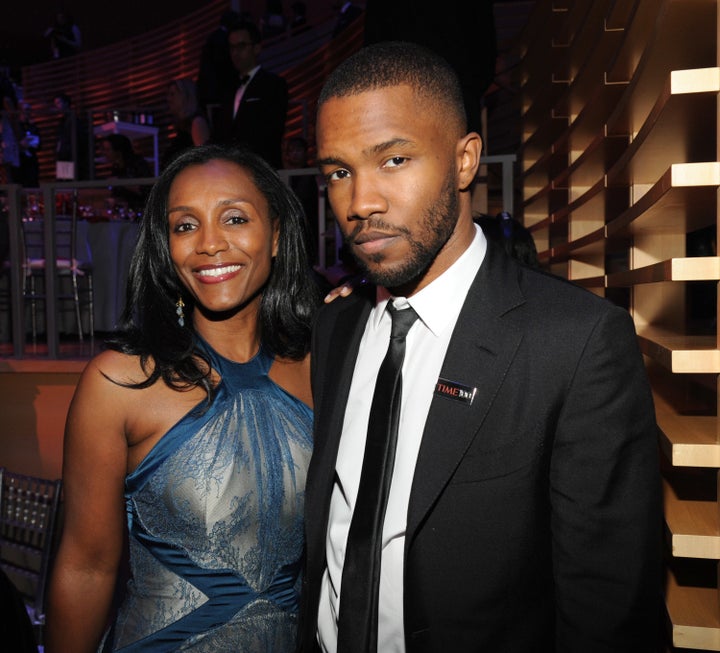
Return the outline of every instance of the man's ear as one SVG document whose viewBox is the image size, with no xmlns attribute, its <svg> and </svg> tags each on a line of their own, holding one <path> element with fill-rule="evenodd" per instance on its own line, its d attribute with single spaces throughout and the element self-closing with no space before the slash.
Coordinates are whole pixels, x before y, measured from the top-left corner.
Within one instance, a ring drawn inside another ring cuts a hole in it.
<svg viewBox="0 0 720 653">
<path fill-rule="evenodd" d="M 470 187 L 477 174 L 480 163 L 480 158 L 482 150 L 482 140 L 479 134 L 475 132 L 469 132 L 458 141 L 457 148 L 458 176 L 458 185 L 460 190 L 465 190 Z"/>
</svg>

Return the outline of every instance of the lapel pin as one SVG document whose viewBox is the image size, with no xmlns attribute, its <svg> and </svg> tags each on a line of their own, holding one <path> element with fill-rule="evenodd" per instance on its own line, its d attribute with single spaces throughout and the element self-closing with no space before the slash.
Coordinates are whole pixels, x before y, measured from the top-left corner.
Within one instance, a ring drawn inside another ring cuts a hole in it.
<svg viewBox="0 0 720 653">
<path fill-rule="evenodd" d="M 434 395 L 436 396 L 443 397 L 471 405 L 477 392 L 477 388 L 464 385 L 447 379 L 439 378 L 436 384 Z"/>
</svg>

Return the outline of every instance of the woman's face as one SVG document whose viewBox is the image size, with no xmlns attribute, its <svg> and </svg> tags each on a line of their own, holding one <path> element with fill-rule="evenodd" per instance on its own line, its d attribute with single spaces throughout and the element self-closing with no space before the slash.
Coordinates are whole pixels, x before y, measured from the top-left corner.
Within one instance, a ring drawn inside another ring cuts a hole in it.
<svg viewBox="0 0 720 653">
<path fill-rule="evenodd" d="M 245 169 L 234 163 L 223 160 L 213 160 L 206 163 L 191 165 L 178 174 L 171 185 L 168 200 L 169 245 L 172 262 L 181 281 L 205 312 L 228 312 L 233 314 L 250 305 L 257 307 L 263 288 L 270 276 L 273 258 L 277 251 L 279 232 L 276 222 L 270 219 L 268 202 Z"/>
</svg>

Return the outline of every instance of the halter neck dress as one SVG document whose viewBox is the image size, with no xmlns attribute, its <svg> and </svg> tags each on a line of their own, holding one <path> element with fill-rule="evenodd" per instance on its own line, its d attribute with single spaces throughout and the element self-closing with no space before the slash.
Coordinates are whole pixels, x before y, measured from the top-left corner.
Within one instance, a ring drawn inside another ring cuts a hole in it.
<svg viewBox="0 0 720 653">
<path fill-rule="evenodd" d="M 303 537 L 304 486 L 312 445 L 312 409 L 276 385 L 267 375 L 274 358 L 263 346 L 252 360 L 242 364 L 227 360 L 201 342 L 221 380 L 208 410 L 202 402 L 170 429 L 133 472 L 126 477 L 125 493 L 128 524 L 131 576 L 114 624 L 102 650 L 161 653 L 167 651 L 219 652 L 228 651 L 284 653 L 295 648 Z"/>
</svg>

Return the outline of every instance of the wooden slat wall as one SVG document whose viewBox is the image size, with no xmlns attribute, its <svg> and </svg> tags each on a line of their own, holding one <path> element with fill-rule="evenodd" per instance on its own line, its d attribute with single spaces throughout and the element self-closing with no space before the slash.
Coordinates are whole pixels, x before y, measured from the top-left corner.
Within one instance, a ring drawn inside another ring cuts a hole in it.
<svg viewBox="0 0 720 653">
<path fill-rule="evenodd" d="M 720 465 L 720 333 L 717 316 L 720 259 L 717 254 L 720 165 L 719 133 L 720 61 L 718 57 L 719 0 L 538 0 L 520 42 L 520 68 L 522 145 L 518 156 L 522 198 L 519 214 L 534 236 L 541 260 L 553 271 L 628 308 L 634 320 L 654 391 L 665 498 L 667 645 L 663 651 L 700 650 L 720 651 L 720 495 L 718 488 Z"/>
</svg>

